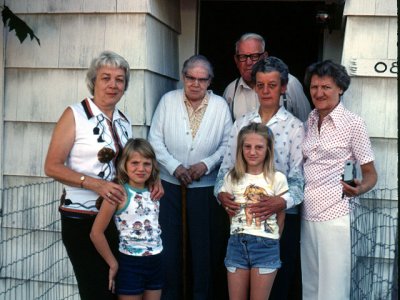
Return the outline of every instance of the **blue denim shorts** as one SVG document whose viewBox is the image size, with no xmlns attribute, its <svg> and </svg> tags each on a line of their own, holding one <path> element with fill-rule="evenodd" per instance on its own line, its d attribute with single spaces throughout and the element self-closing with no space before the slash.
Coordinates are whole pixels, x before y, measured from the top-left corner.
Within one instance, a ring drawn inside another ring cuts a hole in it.
<svg viewBox="0 0 400 300">
<path fill-rule="evenodd" d="M 227 252 L 225 260 L 225 265 L 229 272 L 235 272 L 236 268 L 245 269 L 259 268 L 259 274 L 266 274 L 271 273 L 281 267 L 280 255 L 279 240 L 245 234 L 235 234 L 230 236 L 228 243 Z"/>
<path fill-rule="evenodd" d="M 132 256 L 119 253 L 119 267 L 116 279 L 116 295 L 140 295 L 146 290 L 157 290 L 162 289 L 163 283 L 162 261 L 161 254 L 146 256 Z"/>
</svg>

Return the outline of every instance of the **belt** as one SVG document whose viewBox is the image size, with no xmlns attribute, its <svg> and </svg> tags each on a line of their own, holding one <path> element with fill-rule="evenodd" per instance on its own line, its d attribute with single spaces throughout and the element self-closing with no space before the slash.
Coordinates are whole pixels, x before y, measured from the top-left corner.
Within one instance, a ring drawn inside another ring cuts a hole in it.
<svg viewBox="0 0 400 300">
<path fill-rule="evenodd" d="M 60 214 L 63 216 L 71 218 L 82 219 L 92 219 L 96 217 L 97 213 L 98 212 L 92 211 L 88 211 L 73 209 L 60 206 L 59 209 Z"/>
</svg>

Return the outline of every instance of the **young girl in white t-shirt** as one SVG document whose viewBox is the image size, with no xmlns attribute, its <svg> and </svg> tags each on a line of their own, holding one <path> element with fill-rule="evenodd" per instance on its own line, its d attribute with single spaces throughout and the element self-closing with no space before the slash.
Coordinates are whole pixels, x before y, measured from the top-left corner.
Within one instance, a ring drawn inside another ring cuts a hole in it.
<svg viewBox="0 0 400 300">
<path fill-rule="evenodd" d="M 250 299 L 268 299 L 277 270 L 281 265 L 279 250 L 279 238 L 283 228 L 285 211 L 273 215 L 264 221 L 254 217 L 248 210 L 247 204 L 263 201 L 268 201 L 268 197 L 282 195 L 288 191 L 287 179 L 283 173 L 274 170 L 274 144 L 273 133 L 265 124 L 252 123 L 239 131 L 235 167 L 224 177 L 224 184 L 221 191 L 231 193 L 234 197 L 234 201 L 240 204 L 240 209 L 231 219 L 230 235 L 225 262 L 228 273 L 229 299 L 247 299 L 250 291 Z"/>
</svg>

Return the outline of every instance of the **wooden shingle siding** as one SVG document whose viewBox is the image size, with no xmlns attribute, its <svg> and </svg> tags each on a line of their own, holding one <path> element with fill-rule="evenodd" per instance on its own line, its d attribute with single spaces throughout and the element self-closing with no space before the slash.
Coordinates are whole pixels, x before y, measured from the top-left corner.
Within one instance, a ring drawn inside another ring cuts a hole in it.
<svg viewBox="0 0 400 300">
<path fill-rule="evenodd" d="M 43 164 L 52 130 L 56 121 L 67 106 L 80 100 L 89 95 L 85 82 L 86 72 L 92 58 L 104 50 L 111 50 L 120 54 L 128 60 L 131 68 L 131 78 L 129 88 L 117 106 L 132 120 L 134 137 L 146 137 L 153 113 L 162 95 L 166 92 L 175 88 L 180 76 L 178 68 L 178 35 L 180 31 L 180 19 L 179 0 L 135 1 L 57 1 L 53 0 L 33 1 L 19 0 L 6 3 L 14 12 L 29 24 L 41 41 L 41 47 L 34 41 L 27 39 L 21 45 L 14 33 L 6 33 L 5 64 L 4 108 L 4 123 L 5 142 L 2 148 L 5 163 L 2 174 L 6 176 L 44 176 Z M 11 163 L 17 159 L 22 162 L 17 166 Z M 26 147 L 34 143 L 29 152 Z"/>
<path fill-rule="evenodd" d="M 70 0 L 43 0 L 39 1 L 25 0 L 5 0 L 6 4 L 14 13 L 19 14 L 100 14 L 122 14 L 137 13 L 148 14 L 153 16 L 160 21 L 176 31 L 180 32 L 181 23 L 180 22 L 180 0 L 90 0 L 86 1 Z"/>
<path fill-rule="evenodd" d="M 397 139 L 393 139 L 371 138 L 372 145 L 374 150 L 375 158 L 375 165 L 378 175 L 378 182 L 375 188 L 378 189 L 392 189 L 397 188 L 398 184 L 398 172 L 397 174 L 398 166 L 397 141 Z M 398 195 L 393 195 L 396 197 L 392 200 L 397 200 L 397 196 Z"/>
<path fill-rule="evenodd" d="M 360 78 L 352 76 L 350 88 L 344 95 L 346 107 L 358 115 L 362 116 L 367 125 L 368 130 L 370 137 L 389 138 L 397 138 L 397 130 L 397 78 L 378 78 L 366 77 Z"/>
<path fill-rule="evenodd" d="M 37 45 L 35 41 L 29 41 L 21 45 L 15 35 L 9 33 L 8 40 L 8 45 L 6 49 L 6 68 L 47 68 L 51 69 L 58 68 L 87 69 L 93 57 L 97 56 L 102 50 L 112 50 L 117 52 L 129 61 L 131 69 L 146 69 L 175 79 L 179 79 L 177 67 L 178 51 L 178 42 L 177 33 L 150 15 L 142 14 L 101 15 L 89 14 L 79 15 L 63 15 L 25 16 L 25 20 L 33 27 L 37 27 L 36 31 L 41 41 L 41 46 Z"/>
<path fill-rule="evenodd" d="M 397 124 L 398 119 L 397 60 L 397 12 L 396 1 L 392 0 L 383 1 L 379 0 L 347 0 L 345 6 L 344 13 L 346 20 L 346 24 L 342 58 L 342 63 L 350 73 L 352 82 L 348 90 L 344 95 L 344 105 L 362 117 L 365 121 L 372 140 L 376 159 L 375 163 L 378 173 L 378 179 L 377 188 L 390 189 L 397 188 L 397 165 L 398 161 L 397 140 L 398 131 Z"/>
<path fill-rule="evenodd" d="M 4 164 L 3 168 L 4 176 L 10 175 L 19 176 L 44 176 L 43 166 L 54 124 L 48 123 L 9 122 L 5 122 L 4 127 Z M 26 183 L 22 181 L 17 185 L 23 185 Z"/>
<path fill-rule="evenodd" d="M 344 10 L 344 15 L 358 15 L 358 16 L 362 15 L 369 16 L 367 15 L 374 16 L 392 16 L 397 17 L 397 6 L 396 1 L 390 0 L 346 0 L 346 4 Z"/>
</svg>

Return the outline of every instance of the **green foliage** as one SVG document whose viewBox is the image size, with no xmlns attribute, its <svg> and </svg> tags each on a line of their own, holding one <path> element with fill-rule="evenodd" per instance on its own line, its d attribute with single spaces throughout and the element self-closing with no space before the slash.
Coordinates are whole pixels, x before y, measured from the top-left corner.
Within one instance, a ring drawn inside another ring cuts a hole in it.
<svg viewBox="0 0 400 300">
<path fill-rule="evenodd" d="M 14 30 L 15 30 L 16 35 L 20 42 L 21 44 L 25 40 L 28 34 L 29 34 L 31 40 L 35 39 L 40 46 L 40 41 L 38 37 L 34 34 L 33 30 L 21 19 L 17 16 L 6 6 L 5 6 L 3 7 L 2 8 L 2 18 L 4 26 L 8 26 L 10 32 Z"/>
</svg>

